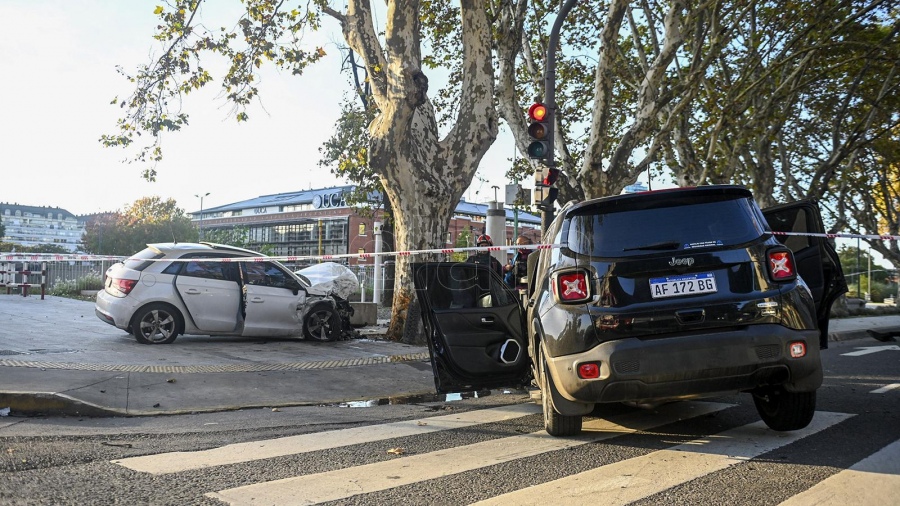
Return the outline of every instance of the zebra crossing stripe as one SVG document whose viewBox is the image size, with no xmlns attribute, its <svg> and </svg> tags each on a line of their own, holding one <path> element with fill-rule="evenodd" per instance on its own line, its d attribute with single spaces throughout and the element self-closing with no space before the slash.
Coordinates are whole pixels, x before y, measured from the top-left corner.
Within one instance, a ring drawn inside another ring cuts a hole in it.
<svg viewBox="0 0 900 506">
<path fill-rule="evenodd" d="M 883 505 L 896 504 L 900 498 L 900 439 L 850 467 L 820 482 L 808 490 L 783 502 L 778 506 L 845 506 L 849 504 L 870 505 Z"/>
<path fill-rule="evenodd" d="M 593 503 L 607 506 L 628 504 L 697 478 L 752 459 L 762 454 L 792 443 L 839 423 L 854 415 L 842 413 L 816 412 L 812 422 L 804 429 L 782 433 L 772 432 L 760 421 L 670 448 L 596 468 L 564 478 L 525 488 L 476 503 L 480 506 L 495 505 L 531 505 Z"/>
<path fill-rule="evenodd" d="M 281 505 L 312 504 L 336 500 L 456 474 L 544 453 L 574 447 L 631 433 L 722 410 L 734 405 L 708 402 L 683 402 L 662 406 L 655 413 L 635 412 L 616 417 L 612 420 L 599 419 L 587 421 L 583 424 L 584 434 L 575 438 L 554 438 L 541 431 L 529 434 L 493 440 L 417 455 L 327 472 L 301 476 L 244 486 L 205 495 L 233 505 L 254 504 L 277 504 Z"/>
<path fill-rule="evenodd" d="M 894 384 L 889 384 L 885 386 L 869 392 L 869 393 L 874 394 L 881 394 L 889 392 L 892 390 L 900 388 L 900 383 L 896 383 Z"/>
<path fill-rule="evenodd" d="M 304 453 L 395 438 L 497 422 L 526 416 L 542 412 L 540 406 L 530 403 L 512 405 L 407 421 L 299 435 L 267 440 L 233 444 L 208 450 L 191 452 L 174 452 L 120 459 L 111 462 L 137 471 L 155 474 L 166 474 L 201 468 L 259 460 L 288 455 Z"/>
</svg>

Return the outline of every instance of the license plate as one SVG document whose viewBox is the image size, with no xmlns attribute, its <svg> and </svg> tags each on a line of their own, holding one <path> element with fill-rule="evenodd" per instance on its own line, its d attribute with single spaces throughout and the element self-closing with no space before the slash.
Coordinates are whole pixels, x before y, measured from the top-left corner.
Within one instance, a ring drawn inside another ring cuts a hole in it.
<svg viewBox="0 0 900 506">
<path fill-rule="evenodd" d="M 650 279 L 651 298 L 664 298 L 717 292 L 717 288 L 715 278 L 713 273 L 673 276 Z"/>
</svg>

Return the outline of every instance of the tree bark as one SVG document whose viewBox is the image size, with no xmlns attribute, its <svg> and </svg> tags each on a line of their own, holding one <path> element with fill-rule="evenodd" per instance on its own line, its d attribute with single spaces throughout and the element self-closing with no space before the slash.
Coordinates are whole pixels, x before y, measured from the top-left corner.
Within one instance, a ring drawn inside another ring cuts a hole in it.
<svg viewBox="0 0 900 506">
<path fill-rule="evenodd" d="M 395 216 L 395 246 L 399 252 L 435 248 L 443 244 L 452 214 L 463 193 L 470 183 L 482 158 L 497 136 L 498 120 L 494 104 L 493 63 L 491 51 L 491 29 L 484 3 L 473 0 L 461 0 L 463 67 L 459 113 L 447 136 L 440 138 L 434 109 L 428 97 L 428 80 L 421 67 L 421 29 L 419 21 L 419 2 L 415 0 L 389 0 L 383 46 L 377 35 L 369 2 L 365 0 L 349 0 L 346 15 L 331 13 L 341 24 L 347 42 L 362 58 L 373 81 L 373 96 L 379 112 L 370 126 L 369 167 L 380 176 Z M 387 337 L 397 340 L 403 339 L 406 325 L 421 326 L 421 320 L 409 321 L 408 309 L 415 295 L 410 269 L 411 256 L 401 254 L 397 258 L 391 320 Z M 406 332 L 406 340 L 416 340 L 415 333 Z M 415 261 L 426 260 L 416 256 Z"/>
</svg>

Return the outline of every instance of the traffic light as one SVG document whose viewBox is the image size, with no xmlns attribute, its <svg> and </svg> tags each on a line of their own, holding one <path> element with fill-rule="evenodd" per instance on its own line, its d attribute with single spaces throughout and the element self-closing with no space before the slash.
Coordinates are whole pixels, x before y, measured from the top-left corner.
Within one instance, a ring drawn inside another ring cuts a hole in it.
<svg viewBox="0 0 900 506">
<path fill-rule="evenodd" d="M 533 159 L 548 160 L 552 155 L 553 146 L 552 139 L 552 113 L 543 103 L 535 103 L 528 109 L 528 114 L 530 123 L 528 127 L 528 133 L 532 140 L 527 149 L 529 157 Z"/>
<path fill-rule="evenodd" d="M 553 168 L 549 168 L 543 180 L 543 184 L 546 186 L 550 186 L 554 185 L 558 178 L 560 173 L 560 169 Z"/>
</svg>

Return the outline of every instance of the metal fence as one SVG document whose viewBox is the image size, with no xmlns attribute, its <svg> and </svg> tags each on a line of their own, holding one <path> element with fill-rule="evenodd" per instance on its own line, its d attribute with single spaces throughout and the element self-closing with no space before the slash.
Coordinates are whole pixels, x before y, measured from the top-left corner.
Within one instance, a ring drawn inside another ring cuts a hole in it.
<svg viewBox="0 0 900 506">
<path fill-rule="evenodd" d="M 117 260 L 104 260 L 83 261 L 69 260 L 58 260 L 19 262 L 0 262 L 0 288 L 18 287 L 23 284 L 29 284 L 38 290 L 43 282 L 48 295 L 78 295 L 82 292 L 98 291 L 103 288 L 105 271 Z M 351 301 L 373 302 L 375 295 L 375 265 L 361 265 L 349 267 L 356 275 L 360 285 L 360 292 L 351 296 Z M 381 282 L 378 291 L 382 305 L 389 305 L 393 284 L 393 263 L 381 266 Z M 286 265 L 293 270 L 297 270 L 292 266 Z"/>
<path fill-rule="evenodd" d="M 78 294 L 82 291 L 96 291 L 102 289 L 104 273 L 116 260 L 90 261 L 54 261 L 0 262 L 0 286 L 5 287 L 8 291 L 12 291 L 23 285 L 29 285 L 38 290 L 43 283 L 46 292 L 52 294 Z"/>
</svg>

